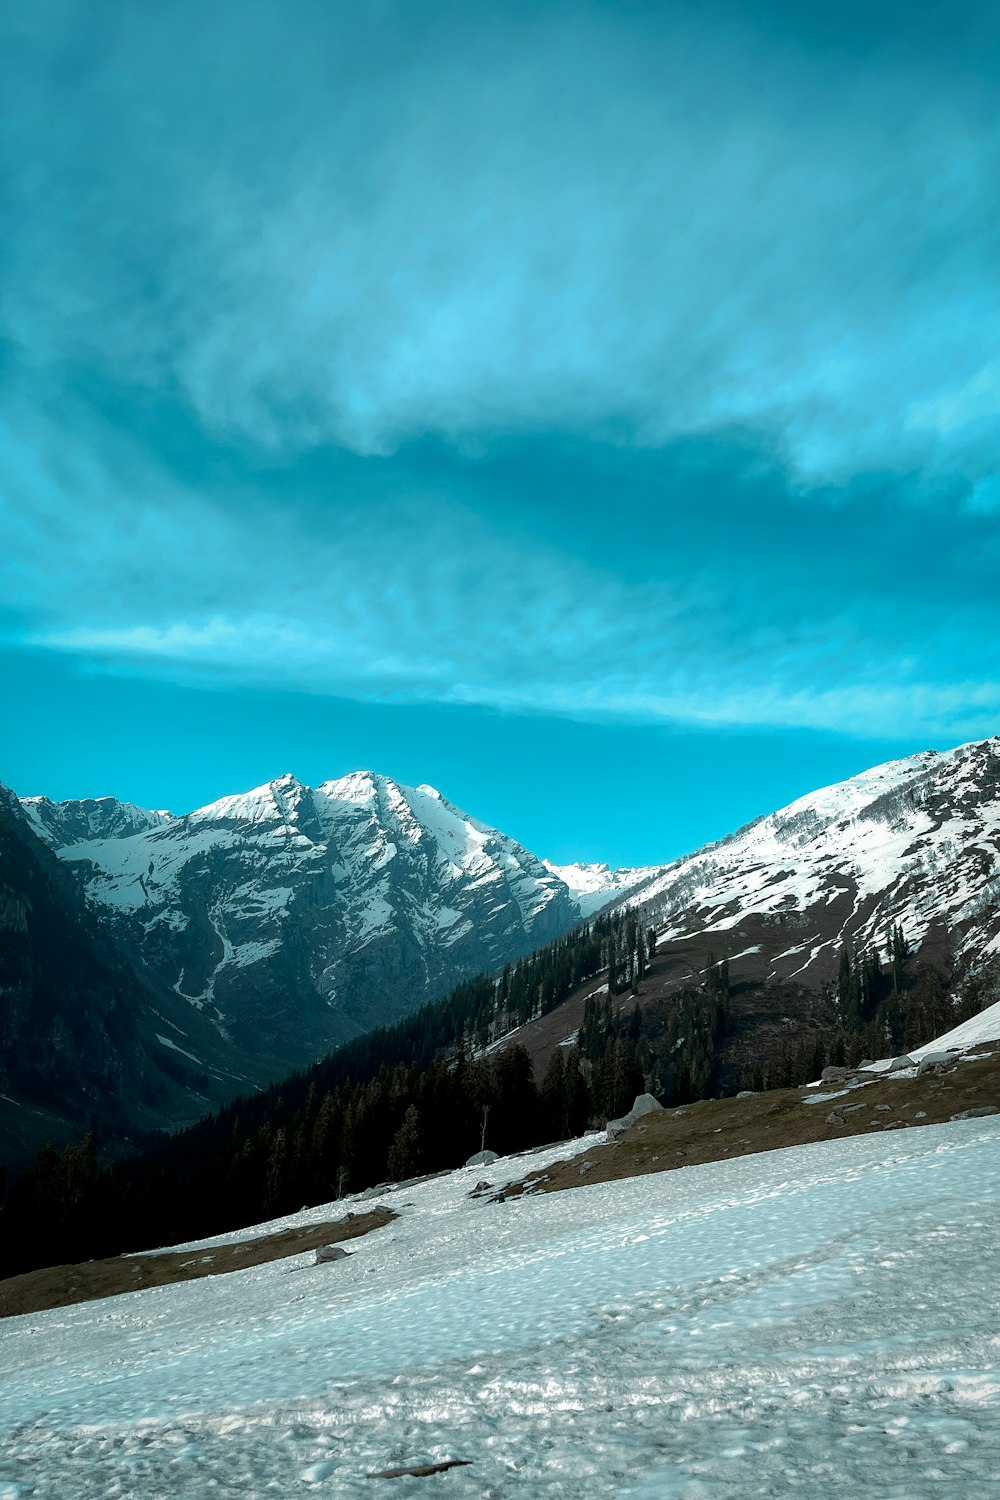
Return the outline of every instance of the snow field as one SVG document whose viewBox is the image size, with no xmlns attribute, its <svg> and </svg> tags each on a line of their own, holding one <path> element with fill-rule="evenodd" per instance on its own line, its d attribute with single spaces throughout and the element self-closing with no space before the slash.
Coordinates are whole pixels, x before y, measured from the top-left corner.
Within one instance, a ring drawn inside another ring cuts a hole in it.
<svg viewBox="0 0 1000 1500">
<path fill-rule="evenodd" d="M 431 1480 L 399 1479 L 394 1494 L 423 1494 L 433 1485 L 456 1497 L 721 1497 L 843 1492 L 906 1500 L 934 1495 L 993 1496 L 1000 1459 L 1000 1359 L 995 1290 L 1000 1270 L 1000 1120 L 990 1119 L 856 1138 L 496 1204 L 466 1197 L 477 1178 L 534 1175 L 572 1148 L 557 1148 L 384 1193 L 401 1218 L 353 1245 L 349 1260 L 315 1268 L 307 1255 L 228 1275 L 0 1323 L 0 1497 L 122 1497 L 371 1495 L 370 1471 L 401 1463 L 464 1457 L 474 1464 Z M 336 1204 L 281 1223 L 321 1220 L 343 1209 Z"/>
</svg>

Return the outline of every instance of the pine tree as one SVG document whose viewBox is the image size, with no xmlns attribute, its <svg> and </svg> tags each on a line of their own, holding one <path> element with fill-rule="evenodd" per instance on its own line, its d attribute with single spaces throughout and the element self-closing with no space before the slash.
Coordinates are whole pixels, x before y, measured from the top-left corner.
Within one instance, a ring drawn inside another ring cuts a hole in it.
<svg viewBox="0 0 1000 1500">
<path fill-rule="evenodd" d="M 415 1104 L 409 1104 L 402 1123 L 392 1140 L 387 1157 L 387 1170 L 390 1180 L 399 1181 L 416 1175 L 420 1167 L 423 1142 L 420 1113 Z"/>
</svg>

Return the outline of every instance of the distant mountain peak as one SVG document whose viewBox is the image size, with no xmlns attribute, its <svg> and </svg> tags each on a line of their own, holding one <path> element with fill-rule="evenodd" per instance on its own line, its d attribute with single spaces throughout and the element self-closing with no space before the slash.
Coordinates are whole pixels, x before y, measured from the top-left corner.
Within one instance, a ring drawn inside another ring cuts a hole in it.
<svg viewBox="0 0 1000 1500">
<path fill-rule="evenodd" d="M 391 1021 L 470 975 L 514 959 L 567 929 L 621 888 L 613 876 L 601 898 L 595 874 L 582 904 L 567 882 L 514 839 L 465 813 L 427 783 L 412 788 L 371 770 L 358 770 L 311 788 L 289 773 L 171 819 L 112 802 L 97 817 L 90 804 L 49 804 L 33 815 L 47 843 L 78 871 L 90 900 L 105 908 L 121 942 L 178 995 L 215 1017 L 225 1032 L 247 1048 L 295 1049 L 296 1059 L 307 1060 L 361 1030 Z"/>
</svg>

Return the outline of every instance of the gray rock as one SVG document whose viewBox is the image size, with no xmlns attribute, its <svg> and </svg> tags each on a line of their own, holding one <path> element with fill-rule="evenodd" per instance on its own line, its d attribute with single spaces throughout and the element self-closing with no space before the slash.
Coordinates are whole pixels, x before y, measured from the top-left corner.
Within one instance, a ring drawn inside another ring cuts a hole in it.
<svg viewBox="0 0 1000 1500">
<path fill-rule="evenodd" d="M 964 1111 L 955 1114 L 950 1117 L 950 1121 L 957 1121 L 971 1119 L 983 1118 L 997 1114 L 1000 1110 L 997 1105 L 990 1104 L 970 1108 Z"/>
<path fill-rule="evenodd" d="M 932 1071 L 939 1071 L 955 1062 L 959 1054 L 957 1050 L 927 1053 L 919 1062 L 917 1072 L 918 1077 Z"/>
<path fill-rule="evenodd" d="M 498 1153 L 487 1149 L 474 1154 L 468 1158 L 465 1164 L 467 1167 L 491 1164 L 499 1159 Z"/>
<path fill-rule="evenodd" d="M 748 1090 L 742 1090 L 737 1093 L 736 1098 L 741 1099 L 752 1097 L 756 1097 L 756 1091 Z"/>
<path fill-rule="evenodd" d="M 627 1114 L 619 1119 L 608 1122 L 606 1128 L 608 1136 L 613 1139 L 620 1135 L 630 1126 L 634 1124 L 645 1115 L 663 1110 L 663 1106 L 650 1094 L 645 1093 L 637 1096 L 631 1108 Z"/>
<path fill-rule="evenodd" d="M 370 1200 L 392 1189 L 395 1184 L 384 1182 L 364 1190 L 356 1195 L 356 1201 L 361 1202 Z"/>
<path fill-rule="evenodd" d="M 915 1115 L 914 1118 L 918 1120 L 927 1118 L 927 1112 L 923 1110 L 918 1110 Z"/>
<path fill-rule="evenodd" d="M 841 1125 L 845 1123 L 843 1117 L 836 1108 L 826 1117 L 826 1124 L 831 1125 Z"/>
<path fill-rule="evenodd" d="M 348 1257 L 348 1252 L 339 1245 L 327 1245 L 316 1248 L 314 1264 L 319 1265 L 341 1260 Z"/>
<path fill-rule="evenodd" d="M 821 1075 L 821 1081 L 824 1083 L 840 1083 L 846 1080 L 849 1070 L 845 1067 L 832 1065 L 824 1068 Z"/>
<path fill-rule="evenodd" d="M 914 1060 L 906 1054 L 893 1058 L 890 1062 L 888 1072 L 891 1073 L 914 1067 L 916 1066 Z"/>
</svg>

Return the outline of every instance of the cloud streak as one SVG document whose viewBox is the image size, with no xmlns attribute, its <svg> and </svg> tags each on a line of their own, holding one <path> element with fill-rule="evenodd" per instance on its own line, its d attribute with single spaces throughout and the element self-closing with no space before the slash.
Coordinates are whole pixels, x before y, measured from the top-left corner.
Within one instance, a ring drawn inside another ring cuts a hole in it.
<svg viewBox="0 0 1000 1500">
<path fill-rule="evenodd" d="M 180 487 L 119 433 L 68 444 L 69 456 L 56 462 L 57 440 L 88 428 L 67 408 L 58 430 L 25 416 L 16 437 L 0 434 L 0 549 L 19 560 L 7 602 L 18 614 L 14 638 L 100 667 L 179 682 L 298 689 L 371 701 L 465 704 L 583 719 L 704 725 L 803 727 L 892 736 L 904 722 L 909 735 L 955 738 L 989 732 L 1000 709 L 1000 650 L 994 643 L 992 595 L 970 586 L 955 593 L 942 620 L 939 597 L 915 587 L 905 552 L 898 552 L 898 576 L 879 558 L 870 587 L 842 588 L 857 534 L 825 533 L 833 558 L 797 553 L 795 538 L 749 557 L 740 530 L 720 540 L 711 517 L 685 541 L 664 532 L 661 568 L 629 569 L 615 557 L 558 548 L 507 507 L 491 518 L 423 486 L 406 495 L 407 470 L 399 468 L 392 499 L 338 504 L 336 526 L 319 512 L 277 510 L 252 493 L 224 504 Z"/>
</svg>

